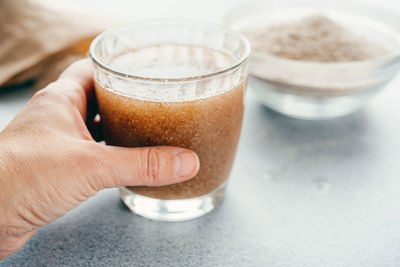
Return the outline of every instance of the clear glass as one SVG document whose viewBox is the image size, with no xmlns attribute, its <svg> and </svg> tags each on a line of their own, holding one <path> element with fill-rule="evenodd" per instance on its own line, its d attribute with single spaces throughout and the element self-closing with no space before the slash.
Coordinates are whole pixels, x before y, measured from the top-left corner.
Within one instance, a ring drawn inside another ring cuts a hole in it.
<svg viewBox="0 0 400 267">
<path fill-rule="evenodd" d="M 106 31 L 97 37 L 93 42 L 90 49 L 90 55 L 94 63 L 94 73 L 95 89 L 101 118 L 104 137 L 107 144 L 127 147 L 162 145 L 170 145 L 184 147 L 194 150 L 198 154 L 201 166 L 198 174 L 191 180 L 174 185 L 155 187 L 125 187 L 120 189 L 121 197 L 125 204 L 135 213 L 151 219 L 165 221 L 181 221 L 195 218 L 210 212 L 222 200 L 228 177 L 233 163 L 240 134 L 243 112 L 243 99 L 248 77 L 247 61 L 250 51 L 250 44 L 241 34 L 230 30 L 222 26 L 185 20 L 159 20 L 131 24 Z M 193 73 L 189 76 L 172 77 L 164 76 L 141 76 L 134 72 L 125 74 L 121 69 L 110 66 L 109 61 L 122 52 L 161 45 L 181 45 L 201 47 L 223 52 L 233 59 L 228 66 L 205 73 Z"/>
<path fill-rule="evenodd" d="M 272 24 L 315 14 L 325 15 L 342 24 L 354 32 L 375 42 L 390 51 L 387 55 L 369 60 L 338 63 L 328 63 L 310 62 L 280 58 L 253 50 L 250 59 L 250 72 L 252 76 L 249 81 L 251 90 L 259 97 L 261 102 L 270 108 L 289 116 L 304 119 L 322 119 L 340 116 L 354 112 L 360 108 L 377 93 L 395 76 L 400 66 L 400 17 L 381 6 L 377 6 L 366 3 L 347 0 L 338 0 L 329 2 L 317 0 L 286 0 L 278 1 L 269 0 L 250 2 L 231 10 L 225 17 L 225 23 L 236 30 L 244 32 L 253 29 L 268 26 Z"/>
</svg>

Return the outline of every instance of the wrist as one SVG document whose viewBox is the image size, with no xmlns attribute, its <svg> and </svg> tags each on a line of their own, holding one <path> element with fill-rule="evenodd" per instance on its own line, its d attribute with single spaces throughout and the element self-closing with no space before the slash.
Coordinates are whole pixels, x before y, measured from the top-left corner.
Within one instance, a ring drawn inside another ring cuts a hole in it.
<svg viewBox="0 0 400 267">
<path fill-rule="evenodd" d="M 12 221 L 14 220 L 10 217 L 10 213 L 7 206 L 10 197 L 9 194 L 9 190 L 8 186 L 10 178 L 9 176 L 9 172 L 7 169 L 6 157 L 7 149 L 4 144 L 0 140 L 0 214 L 3 214 L 0 217 L 0 241 L 10 237 L 12 230 Z"/>
<path fill-rule="evenodd" d="M 17 202 L 18 191 L 15 190 L 15 180 L 12 176 L 18 174 L 14 171 L 19 169 L 11 158 L 9 148 L 0 139 L 0 242 L 6 239 L 20 236 L 25 234 L 29 231 L 27 229 L 31 228 L 27 222 L 20 217 L 15 206 L 18 205 Z"/>
<path fill-rule="evenodd" d="M 16 180 L 20 176 L 17 171 L 20 167 L 16 161 L 13 158 L 10 148 L 6 146 L 6 142 L 0 139 L 0 260 L 4 259 L 18 250 L 36 231 L 28 221 L 24 220 L 17 210 L 18 200 L 19 198 L 17 194 L 21 192 L 16 185 Z"/>
</svg>

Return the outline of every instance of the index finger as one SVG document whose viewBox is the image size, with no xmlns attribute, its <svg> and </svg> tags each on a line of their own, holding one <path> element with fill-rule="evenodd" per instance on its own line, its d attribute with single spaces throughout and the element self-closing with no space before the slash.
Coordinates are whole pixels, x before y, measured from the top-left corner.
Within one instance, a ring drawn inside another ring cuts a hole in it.
<svg viewBox="0 0 400 267">
<path fill-rule="evenodd" d="M 90 59 L 83 59 L 78 61 L 77 61 L 65 69 L 60 76 L 59 79 L 72 79 L 78 83 L 81 86 L 85 93 L 88 99 L 93 95 L 93 72 Z"/>
<path fill-rule="evenodd" d="M 80 112 L 83 118 L 87 117 L 86 116 L 87 108 L 87 104 L 88 100 L 92 98 L 94 94 L 93 85 L 93 72 L 91 64 L 90 59 L 84 59 L 76 62 L 70 65 L 60 76 L 56 82 L 53 88 L 69 98 L 73 104 Z"/>
</svg>

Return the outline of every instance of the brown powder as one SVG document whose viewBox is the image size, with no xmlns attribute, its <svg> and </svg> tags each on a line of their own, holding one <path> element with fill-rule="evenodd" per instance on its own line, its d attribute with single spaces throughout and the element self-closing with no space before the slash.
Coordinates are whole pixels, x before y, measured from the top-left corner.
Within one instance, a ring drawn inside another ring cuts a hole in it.
<svg viewBox="0 0 400 267">
<path fill-rule="evenodd" d="M 327 17 L 318 15 L 314 15 L 292 22 L 273 25 L 269 27 L 244 32 L 252 44 L 254 50 L 275 56 L 289 59 L 298 60 L 320 62 L 342 62 L 367 60 L 373 58 L 381 56 L 387 53 L 386 49 L 377 45 L 347 29 Z"/>
</svg>

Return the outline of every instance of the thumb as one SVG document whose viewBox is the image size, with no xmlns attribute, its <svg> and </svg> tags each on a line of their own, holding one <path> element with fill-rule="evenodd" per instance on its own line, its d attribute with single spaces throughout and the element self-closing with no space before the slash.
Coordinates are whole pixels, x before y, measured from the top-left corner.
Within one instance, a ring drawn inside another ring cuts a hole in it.
<svg viewBox="0 0 400 267">
<path fill-rule="evenodd" d="M 164 146 L 152 147 L 126 148 L 122 147 L 106 146 L 98 144 L 103 148 L 102 158 L 106 161 L 105 166 L 108 171 L 103 170 L 102 181 L 102 187 L 106 188 L 124 186 L 162 186 L 182 182 L 191 178 L 197 174 L 200 164 L 198 157 L 193 151 L 177 147 Z"/>
</svg>

